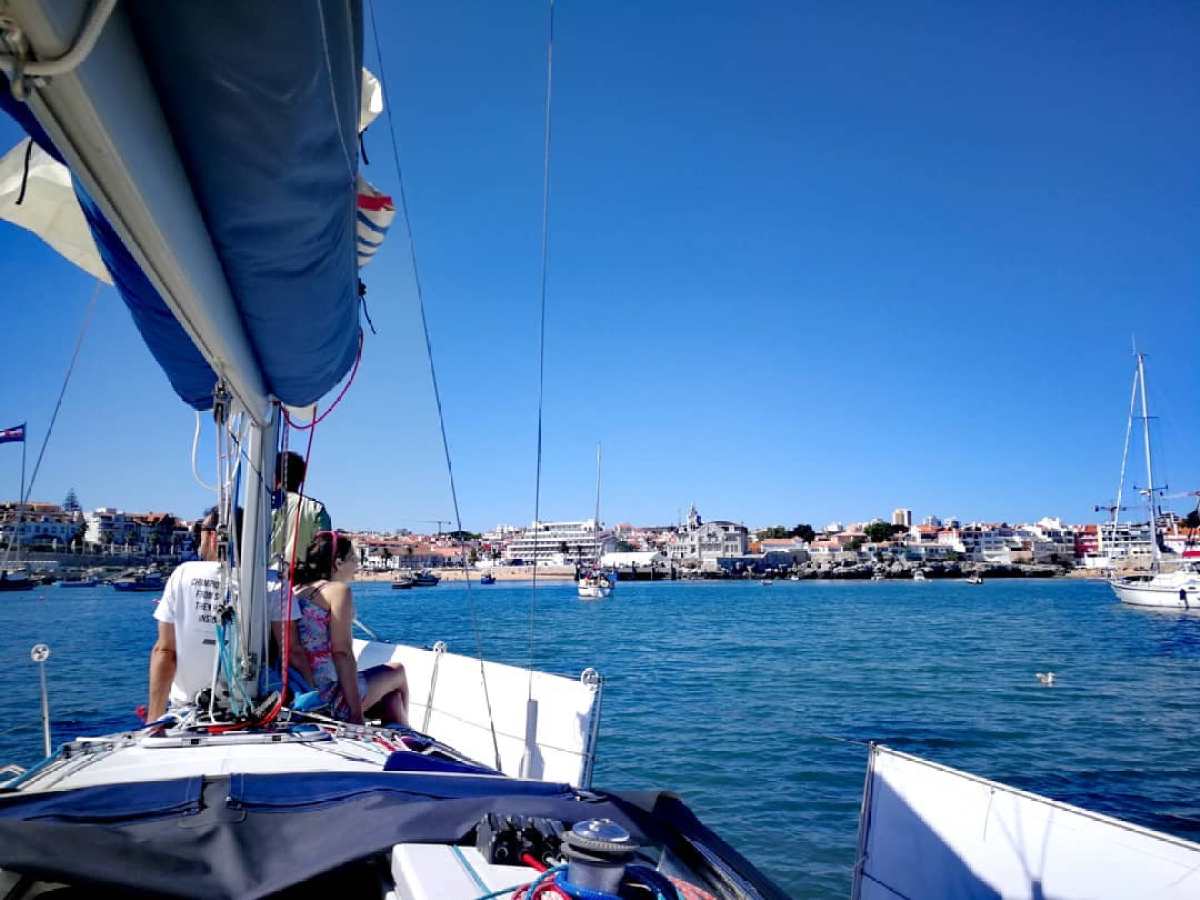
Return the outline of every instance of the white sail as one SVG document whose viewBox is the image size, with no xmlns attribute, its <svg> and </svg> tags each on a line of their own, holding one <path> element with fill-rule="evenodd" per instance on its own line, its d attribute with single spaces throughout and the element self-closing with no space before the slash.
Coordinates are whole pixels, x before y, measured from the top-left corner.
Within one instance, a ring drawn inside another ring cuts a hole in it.
<svg viewBox="0 0 1200 900">
<path fill-rule="evenodd" d="M 66 259 L 107 284 L 112 284 L 111 277 L 101 258 L 73 188 L 69 169 L 28 139 L 17 144 L 0 161 L 0 218 L 33 232 Z"/>
</svg>

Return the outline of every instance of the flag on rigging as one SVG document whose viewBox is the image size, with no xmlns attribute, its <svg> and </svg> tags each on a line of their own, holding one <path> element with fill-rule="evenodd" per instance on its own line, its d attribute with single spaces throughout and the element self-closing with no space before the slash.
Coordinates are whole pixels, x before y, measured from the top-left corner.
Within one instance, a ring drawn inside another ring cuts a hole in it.
<svg viewBox="0 0 1200 900">
<path fill-rule="evenodd" d="M 25 442 L 25 423 L 5 429 L 0 430 L 0 444 L 11 442 Z"/>
</svg>

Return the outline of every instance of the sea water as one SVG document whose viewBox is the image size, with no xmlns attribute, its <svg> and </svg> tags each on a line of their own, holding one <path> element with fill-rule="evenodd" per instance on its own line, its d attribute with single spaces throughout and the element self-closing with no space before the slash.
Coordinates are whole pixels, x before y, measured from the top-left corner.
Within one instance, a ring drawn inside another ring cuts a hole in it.
<svg viewBox="0 0 1200 900">
<path fill-rule="evenodd" d="M 992 580 L 978 587 L 955 582 L 704 582 L 622 583 L 608 601 L 580 601 L 569 584 L 463 585 L 395 591 L 386 584 L 355 585 L 359 615 L 383 639 L 419 645 L 445 640 L 452 651 L 522 665 L 572 676 L 592 665 L 606 678 L 595 784 L 607 788 L 669 788 L 679 793 L 702 818 L 793 896 L 846 897 L 849 891 L 868 741 L 876 741 L 958 768 L 1188 838 L 1200 839 L 1200 763 L 1193 746 L 1200 729 L 1200 617 L 1124 608 L 1103 582 Z M 53 587 L 0 595 L 0 762 L 32 763 L 41 757 L 37 670 L 28 653 L 41 640 L 53 649 L 47 670 L 55 741 L 134 725 L 134 707 L 145 702 L 154 595 Z M 1055 671 L 1054 687 L 1042 687 L 1034 673 Z"/>
</svg>

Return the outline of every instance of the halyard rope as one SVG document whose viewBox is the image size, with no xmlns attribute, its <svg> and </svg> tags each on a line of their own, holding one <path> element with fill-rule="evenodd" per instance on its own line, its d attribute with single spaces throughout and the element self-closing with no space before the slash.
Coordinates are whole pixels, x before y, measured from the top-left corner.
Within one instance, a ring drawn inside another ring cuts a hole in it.
<svg viewBox="0 0 1200 900">
<path fill-rule="evenodd" d="M 436 369 L 418 265 L 414 236 L 408 209 L 392 109 L 390 99 L 386 104 L 386 114 L 393 158 L 398 181 L 400 205 L 408 241 L 410 260 L 435 401 L 439 420 L 440 432 L 460 546 L 466 575 L 466 558 L 462 543 L 463 528 Z M 482 640 L 470 577 L 464 578 L 472 629 L 474 634 L 485 702 L 495 757 L 496 768 L 502 770 L 501 760 L 485 668 Z M 368 0 L 372 30 L 377 56 L 380 82 L 385 98 L 390 98 L 373 0 Z"/>
</svg>

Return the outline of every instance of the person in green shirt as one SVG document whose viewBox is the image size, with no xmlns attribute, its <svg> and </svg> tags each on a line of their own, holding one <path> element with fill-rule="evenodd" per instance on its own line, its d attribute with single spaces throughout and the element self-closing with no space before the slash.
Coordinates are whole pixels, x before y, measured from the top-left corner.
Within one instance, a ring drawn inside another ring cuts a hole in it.
<svg viewBox="0 0 1200 900">
<path fill-rule="evenodd" d="M 278 562 L 280 571 L 285 574 L 292 562 L 294 552 L 297 566 L 304 563 L 309 546 L 318 533 L 332 531 L 331 519 L 324 503 L 311 497 L 301 496 L 300 491 L 306 476 L 305 460 L 298 453 L 290 452 L 278 454 L 276 462 L 275 491 L 286 488 L 285 499 L 273 513 L 270 558 Z"/>
</svg>

